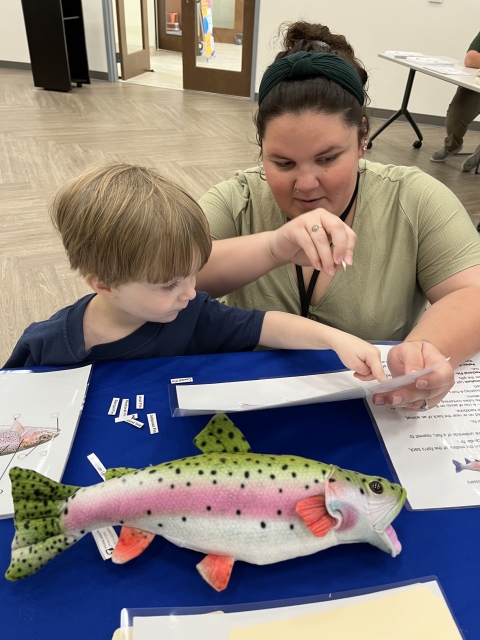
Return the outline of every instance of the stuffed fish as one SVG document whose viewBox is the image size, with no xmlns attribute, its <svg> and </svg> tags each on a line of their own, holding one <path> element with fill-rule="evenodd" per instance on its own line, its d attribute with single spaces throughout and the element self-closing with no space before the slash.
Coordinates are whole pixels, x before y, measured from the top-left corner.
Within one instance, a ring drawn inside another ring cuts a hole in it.
<svg viewBox="0 0 480 640">
<path fill-rule="evenodd" d="M 53 429 L 49 428 L 29 427 L 24 427 L 17 418 L 15 419 L 11 426 L 6 426 L 0 425 L 0 455 L 10 455 L 39 445 L 47 442 L 58 436 L 60 432 L 57 428 Z"/>
<path fill-rule="evenodd" d="M 204 579 L 219 592 L 227 587 L 235 559 L 262 565 L 311 554 L 338 544 L 368 542 L 395 557 L 402 549 L 391 523 L 400 511 L 406 499 L 406 492 L 402 487 L 382 478 L 367 476 L 331 465 L 291 455 L 253 454 L 246 439 L 226 416 L 218 413 L 193 442 L 204 454 L 141 469 L 119 468 L 107 471 L 106 482 L 85 488 L 59 484 L 33 471 L 15 468 L 10 471 L 14 504 L 16 533 L 12 546 L 12 559 L 5 578 L 14 581 L 34 573 L 59 553 L 93 530 L 112 525 L 122 525 L 122 530 L 111 560 L 122 564 L 138 556 L 158 534 L 176 545 L 198 551 L 207 555 L 196 567 Z"/>
<path fill-rule="evenodd" d="M 480 471 L 480 460 L 475 459 L 471 460 L 465 458 L 465 464 L 459 462 L 455 460 L 451 460 L 455 466 L 455 470 L 457 474 L 464 470 Z"/>
</svg>

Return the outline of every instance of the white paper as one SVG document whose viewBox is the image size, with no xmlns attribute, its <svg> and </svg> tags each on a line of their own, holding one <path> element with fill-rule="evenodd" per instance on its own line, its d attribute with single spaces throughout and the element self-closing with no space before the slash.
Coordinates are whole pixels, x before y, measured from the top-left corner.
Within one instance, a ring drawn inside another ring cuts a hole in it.
<svg viewBox="0 0 480 640">
<path fill-rule="evenodd" d="M 397 390 L 414 382 L 417 377 L 424 375 L 440 367 L 444 363 L 405 376 L 401 376 L 381 383 L 375 381 L 363 382 L 354 377 L 351 371 L 291 377 L 284 377 L 226 383 L 189 385 L 175 387 L 177 396 L 178 408 L 174 411 L 173 416 L 183 416 L 224 412 L 230 413 L 263 409 L 363 398 L 378 393 Z"/>
<path fill-rule="evenodd" d="M 437 596 L 443 599 L 443 595 L 436 580 L 390 589 L 385 589 L 372 593 L 329 601 L 308 604 L 223 614 L 209 614 L 174 616 L 157 616 L 133 617 L 133 640 L 198 640 L 228 640 L 230 632 L 238 628 L 254 625 L 284 620 L 345 607 L 416 589 L 427 587 Z M 319 638 L 323 637 L 319 630 Z"/>
<path fill-rule="evenodd" d="M 443 66 L 441 65 L 451 66 L 453 62 L 443 60 L 439 58 L 433 57 L 427 57 L 422 55 L 420 56 L 415 56 L 407 57 L 406 61 L 410 63 L 416 64 L 423 67 L 430 66 Z"/>
<path fill-rule="evenodd" d="M 408 57 L 424 57 L 422 53 L 417 52 L 413 52 L 395 51 L 387 50 L 384 55 L 387 55 L 396 58 L 400 59 L 404 59 Z"/>
<path fill-rule="evenodd" d="M 35 373 L 30 371 L 2 370 L 0 374 L 0 518 L 10 517 L 13 513 L 13 505 L 9 472 L 12 467 L 19 467 L 34 470 L 56 481 L 60 481 L 70 452 L 83 405 L 91 370 L 90 366 L 60 371 Z M 29 441 L 33 442 L 34 446 L 24 448 Z"/>
<path fill-rule="evenodd" d="M 444 400 L 436 407 L 426 412 L 411 413 L 375 405 L 368 399 L 369 406 L 401 484 L 407 491 L 407 498 L 412 509 L 428 509 L 473 506 L 480 506 L 480 472 L 467 469 L 457 473 L 453 459 L 465 465 L 465 458 L 473 461 L 480 458 L 480 353 L 474 358 L 459 367 L 455 373 L 456 383 Z M 380 347 L 385 360 L 390 347 Z"/>
<path fill-rule="evenodd" d="M 471 75 L 463 71 L 452 66 L 430 66 L 424 65 L 424 69 L 444 75 L 470 76 Z"/>
</svg>

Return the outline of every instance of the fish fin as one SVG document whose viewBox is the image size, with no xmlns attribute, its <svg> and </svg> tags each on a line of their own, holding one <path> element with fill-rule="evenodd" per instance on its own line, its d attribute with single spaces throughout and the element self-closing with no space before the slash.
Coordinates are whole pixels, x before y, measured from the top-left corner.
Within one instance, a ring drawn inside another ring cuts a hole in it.
<svg viewBox="0 0 480 640">
<path fill-rule="evenodd" d="M 223 591 L 228 585 L 235 560 L 233 557 L 212 554 L 208 554 L 196 567 L 203 579 L 218 592 Z"/>
<path fill-rule="evenodd" d="M 25 430 L 24 426 L 22 425 L 18 419 L 15 419 L 13 423 L 12 424 L 11 429 L 18 433 L 19 434 L 23 434 L 23 433 Z"/>
<path fill-rule="evenodd" d="M 335 524 L 335 519 L 329 514 L 325 505 L 325 497 L 322 493 L 305 499 L 297 503 L 296 508 L 296 512 L 302 519 L 305 524 L 316 537 L 324 537 Z"/>
<path fill-rule="evenodd" d="M 214 452 L 225 453 L 251 453 L 251 449 L 249 444 L 241 432 L 231 421 L 226 415 L 221 413 L 215 415 L 193 441 L 193 444 L 204 453 L 210 453 Z"/>
<path fill-rule="evenodd" d="M 32 470 L 15 467 L 10 470 L 10 475 L 15 514 L 14 521 L 16 531 L 12 546 L 12 557 L 10 565 L 5 575 L 8 580 L 15 581 L 33 574 L 59 553 L 78 540 L 81 536 L 69 535 L 65 533 L 59 514 L 62 514 L 64 502 L 78 491 L 78 487 L 60 484 Z"/>
<path fill-rule="evenodd" d="M 105 474 L 105 479 L 108 480 L 115 478 L 137 471 L 137 469 L 133 468 L 129 468 L 122 467 L 118 468 L 113 468 L 107 469 L 106 473 Z"/>
<path fill-rule="evenodd" d="M 472 462 L 472 461 L 466 458 L 465 459 L 465 464 L 471 464 Z"/>
<path fill-rule="evenodd" d="M 460 473 L 463 470 L 462 465 L 461 463 L 455 460 L 452 460 L 453 464 L 455 465 L 456 473 Z"/>
<path fill-rule="evenodd" d="M 123 564 L 132 559 L 140 555 L 149 545 L 155 537 L 155 534 L 139 529 L 126 526 L 123 526 L 120 533 L 119 539 L 113 553 L 111 558 L 114 563 L 119 564 Z"/>
</svg>

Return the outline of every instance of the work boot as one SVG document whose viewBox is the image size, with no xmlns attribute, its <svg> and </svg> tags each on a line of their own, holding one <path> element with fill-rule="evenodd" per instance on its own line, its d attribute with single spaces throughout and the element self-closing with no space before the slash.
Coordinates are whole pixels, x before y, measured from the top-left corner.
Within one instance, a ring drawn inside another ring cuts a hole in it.
<svg viewBox="0 0 480 640">
<path fill-rule="evenodd" d="M 430 158 L 431 161 L 440 163 L 445 161 L 450 155 L 454 155 L 460 153 L 463 148 L 463 144 L 459 148 L 453 151 L 450 151 L 444 147 L 432 154 Z"/>
<path fill-rule="evenodd" d="M 474 153 L 467 158 L 462 164 L 462 172 L 469 172 L 480 164 L 480 146 L 478 146 Z"/>
</svg>

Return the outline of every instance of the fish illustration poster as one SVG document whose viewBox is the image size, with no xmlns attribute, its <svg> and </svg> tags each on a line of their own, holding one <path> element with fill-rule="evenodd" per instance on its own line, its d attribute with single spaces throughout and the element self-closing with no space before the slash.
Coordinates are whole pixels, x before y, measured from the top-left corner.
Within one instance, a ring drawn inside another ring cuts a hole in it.
<svg viewBox="0 0 480 640">
<path fill-rule="evenodd" d="M 372 404 L 371 398 L 367 399 L 370 410 L 400 483 L 407 491 L 408 506 L 417 510 L 480 506 L 480 353 L 455 370 L 456 383 L 444 400 L 431 410 L 424 412 L 403 412 Z M 385 367 L 390 346 L 380 346 Z"/>
<path fill-rule="evenodd" d="M 80 368 L 49 372 L 36 372 L 21 370 L 0 370 L 0 518 L 11 517 L 13 512 L 9 471 L 13 467 L 20 467 L 34 470 L 54 480 L 59 481 L 65 468 L 80 417 L 87 389 L 92 367 L 88 366 Z"/>
</svg>

